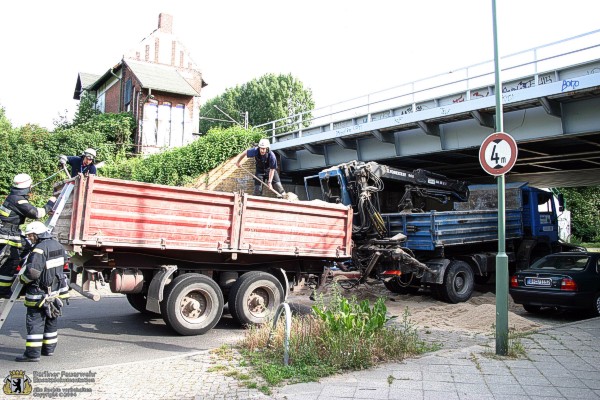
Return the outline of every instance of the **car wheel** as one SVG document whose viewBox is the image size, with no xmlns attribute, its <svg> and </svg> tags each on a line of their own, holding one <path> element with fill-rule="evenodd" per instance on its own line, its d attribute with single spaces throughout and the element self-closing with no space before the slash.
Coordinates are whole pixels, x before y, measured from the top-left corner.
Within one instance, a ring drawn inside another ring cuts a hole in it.
<svg viewBox="0 0 600 400">
<path fill-rule="evenodd" d="M 526 309 L 524 310 L 530 313 L 539 313 L 541 309 L 541 306 L 536 306 L 528 304 L 523 304 L 523 308 Z"/>
<path fill-rule="evenodd" d="M 595 301 L 593 305 L 593 312 L 594 316 L 600 316 L 600 294 L 597 294 L 595 297 Z"/>
</svg>

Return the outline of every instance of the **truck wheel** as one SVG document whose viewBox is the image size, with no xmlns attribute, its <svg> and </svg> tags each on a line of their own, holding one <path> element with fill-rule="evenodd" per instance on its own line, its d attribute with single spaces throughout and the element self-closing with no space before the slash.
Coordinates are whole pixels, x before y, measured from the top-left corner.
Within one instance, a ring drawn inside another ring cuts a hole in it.
<svg viewBox="0 0 600 400">
<path fill-rule="evenodd" d="M 407 286 L 404 280 L 400 276 L 392 278 L 388 281 L 384 281 L 384 285 L 390 292 L 398 294 L 415 294 L 419 291 L 420 287 L 418 286 Z M 414 285 L 419 284 L 420 279 L 413 278 L 411 283 Z"/>
<path fill-rule="evenodd" d="M 474 280 L 473 271 L 467 263 L 462 261 L 452 261 L 448 266 L 446 270 L 443 284 L 438 287 L 438 294 L 444 301 L 455 304 L 469 300 L 472 295 L 474 286 Z"/>
<path fill-rule="evenodd" d="M 267 318 L 275 312 L 275 310 L 283 300 L 284 296 L 284 290 L 279 280 L 272 275 L 268 273 L 260 271 L 251 271 L 244 274 L 236 280 L 230 291 L 228 300 L 230 313 L 235 320 L 242 325 L 254 324 L 258 325 L 264 323 Z"/>
<path fill-rule="evenodd" d="M 127 293 L 126 297 L 130 305 L 136 310 L 141 313 L 145 315 L 154 316 L 160 316 L 161 314 L 150 311 L 146 309 L 147 295 L 143 293 Z"/>
<path fill-rule="evenodd" d="M 222 293 L 217 283 L 207 276 L 199 274 L 184 274 L 174 279 L 165 289 L 161 306 L 161 314 L 166 324 L 181 335 L 197 335 L 204 334 L 215 326 L 222 316 L 224 302 Z"/>
</svg>

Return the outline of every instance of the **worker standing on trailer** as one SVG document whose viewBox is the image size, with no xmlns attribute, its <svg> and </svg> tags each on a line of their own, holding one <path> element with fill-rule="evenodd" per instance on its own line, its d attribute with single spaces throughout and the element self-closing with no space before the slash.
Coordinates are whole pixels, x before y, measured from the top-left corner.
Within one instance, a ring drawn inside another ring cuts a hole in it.
<svg viewBox="0 0 600 400">
<path fill-rule="evenodd" d="M 0 298 L 5 297 L 10 297 L 10 289 L 14 279 L 14 275 L 20 262 L 21 253 L 26 243 L 25 239 L 21 236 L 20 226 L 25 222 L 26 218 L 35 219 L 40 219 L 47 215 L 54 205 L 56 198 L 52 196 L 43 208 L 36 207 L 29 202 L 29 194 L 31 189 L 32 179 L 28 174 L 23 173 L 15 176 L 13 181 L 13 185 L 9 194 L 0 207 Z"/>
<path fill-rule="evenodd" d="M 27 330 L 26 349 L 23 355 L 16 357 L 15 361 L 22 362 L 36 362 L 40 360 L 40 355 L 47 356 L 52 356 L 57 345 L 58 333 L 57 319 L 61 314 L 63 304 L 62 299 L 68 298 L 68 281 L 63 269 L 65 261 L 65 249 L 57 240 L 53 239 L 46 226 L 38 221 L 34 221 L 26 227 L 25 233 L 33 248 L 26 258 L 25 269 L 23 273 L 19 275 L 22 282 L 25 286 L 26 326 Z"/>
<path fill-rule="evenodd" d="M 246 158 L 255 158 L 256 170 L 255 176 L 266 183 L 271 190 L 275 189 L 279 194 L 283 195 L 285 191 L 280 181 L 277 171 L 277 161 L 274 153 L 269 150 L 270 144 L 268 139 L 261 139 L 257 147 L 250 148 L 241 154 L 236 164 L 239 168 Z M 257 196 L 262 196 L 263 188 L 260 181 L 255 180 L 254 185 L 254 190 L 253 194 Z"/>
<path fill-rule="evenodd" d="M 87 148 L 81 156 L 73 156 L 59 155 L 59 161 L 62 166 L 69 164 L 71 168 L 71 177 L 75 177 L 80 173 L 84 175 L 89 175 L 87 174 L 96 175 L 97 170 L 94 163 L 96 156 L 96 150 L 92 148 Z"/>
</svg>

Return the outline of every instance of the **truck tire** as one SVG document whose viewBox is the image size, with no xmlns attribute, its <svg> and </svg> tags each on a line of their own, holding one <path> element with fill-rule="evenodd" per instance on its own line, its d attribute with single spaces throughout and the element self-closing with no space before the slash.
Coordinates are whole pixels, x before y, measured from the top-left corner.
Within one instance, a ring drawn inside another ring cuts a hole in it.
<svg viewBox="0 0 600 400">
<path fill-rule="evenodd" d="M 393 278 L 388 281 L 384 281 L 384 285 L 386 289 L 393 293 L 400 294 L 417 294 L 420 288 L 419 286 L 407 286 L 403 279 L 399 276 Z M 416 278 L 412 279 L 411 284 L 415 285 L 419 283 L 420 280 Z"/>
<path fill-rule="evenodd" d="M 453 304 L 466 301 L 470 299 L 473 293 L 474 285 L 474 277 L 473 272 L 469 265 L 465 262 L 455 260 L 450 263 L 446 269 L 443 284 L 438 286 L 436 291 L 440 299 Z"/>
<path fill-rule="evenodd" d="M 161 314 L 150 311 L 146 309 L 147 295 L 143 293 L 127 293 L 126 297 L 130 305 L 136 310 L 141 313 L 145 315 L 152 316 L 160 316 Z"/>
<path fill-rule="evenodd" d="M 222 315 L 224 303 L 222 292 L 216 282 L 207 276 L 199 274 L 185 274 L 177 277 L 165 288 L 161 305 L 161 314 L 166 324 L 181 335 L 201 335 L 213 328 L 219 321 Z"/>
<path fill-rule="evenodd" d="M 230 313 L 234 319 L 243 326 L 252 324 L 257 325 L 263 324 L 269 316 L 271 316 L 284 298 L 284 290 L 278 279 L 272 275 L 268 273 L 260 271 L 251 271 L 244 274 L 235 282 L 230 291 L 228 301 Z"/>
</svg>

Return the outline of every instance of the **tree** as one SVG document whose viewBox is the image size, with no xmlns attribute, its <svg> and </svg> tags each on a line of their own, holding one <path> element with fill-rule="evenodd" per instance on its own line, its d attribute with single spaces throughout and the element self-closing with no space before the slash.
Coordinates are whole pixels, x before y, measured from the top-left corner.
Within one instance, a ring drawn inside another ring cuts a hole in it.
<svg viewBox="0 0 600 400">
<path fill-rule="evenodd" d="M 200 126 L 200 132 L 206 132 L 212 127 L 228 127 L 233 122 L 228 122 L 229 118 L 216 108 L 216 106 L 232 118 L 242 124 L 243 119 L 242 115 L 247 111 L 249 125 L 256 126 L 280 119 L 284 119 L 277 124 L 278 132 L 290 131 L 298 128 L 301 121 L 305 121 L 311 118 L 310 110 L 314 108 L 311 89 L 305 89 L 302 83 L 290 74 L 284 75 L 266 74 L 259 78 L 231 89 L 227 89 L 223 94 L 206 102 L 200 110 L 201 121 Z"/>
<path fill-rule="evenodd" d="M 0 106 L 0 133 L 7 133 L 12 130 L 12 125 L 10 121 L 6 116 L 4 107 Z"/>
<path fill-rule="evenodd" d="M 600 187 L 594 187 L 557 188 L 562 193 L 565 199 L 567 209 L 571 211 L 571 224 L 573 236 L 583 242 L 600 242 Z"/>
</svg>

